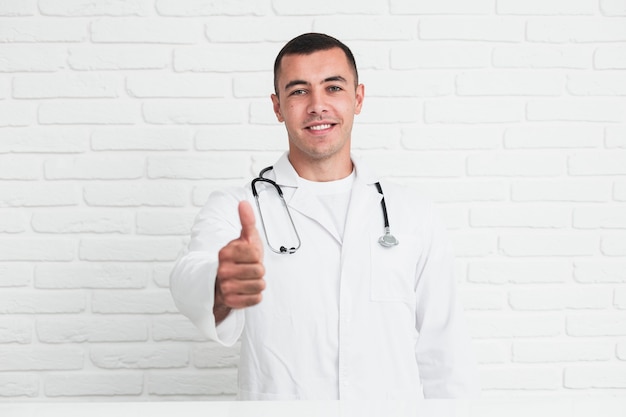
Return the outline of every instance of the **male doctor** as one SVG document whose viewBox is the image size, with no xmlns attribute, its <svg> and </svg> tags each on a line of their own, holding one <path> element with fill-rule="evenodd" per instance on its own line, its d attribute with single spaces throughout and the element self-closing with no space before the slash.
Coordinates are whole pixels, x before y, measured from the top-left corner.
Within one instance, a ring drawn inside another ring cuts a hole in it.
<svg viewBox="0 0 626 417">
<path fill-rule="evenodd" d="M 187 251 L 180 257 L 171 274 L 171 291 L 179 310 L 210 338 L 228 347 L 241 339 L 238 398 L 249 400 L 333 400 L 448 398 L 472 396 L 479 391 L 477 373 L 462 315 L 456 299 L 450 245 L 432 207 L 411 190 L 383 180 L 350 152 L 353 117 L 361 112 L 365 87 L 359 83 L 355 61 L 350 49 L 332 36 L 311 33 L 296 37 L 283 47 L 276 59 L 274 70 L 275 95 L 270 96 L 277 119 L 286 126 L 289 149 L 264 175 L 278 186 L 259 180 L 254 186 L 259 199 L 257 205 L 250 186 L 212 193 L 196 220 Z M 385 231 L 386 217 L 392 234 L 384 247 L 378 240 Z M 280 188 L 288 208 L 281 206 Z"/>
</svg>

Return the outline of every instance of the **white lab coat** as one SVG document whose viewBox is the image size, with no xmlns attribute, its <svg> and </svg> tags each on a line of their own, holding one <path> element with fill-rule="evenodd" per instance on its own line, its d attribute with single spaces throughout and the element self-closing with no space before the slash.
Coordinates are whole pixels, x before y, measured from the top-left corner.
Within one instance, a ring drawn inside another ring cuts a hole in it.
<svg viewBox="0 0 626 417">
<path fill-rule="evenodd" d="M 281 186 L 303 244 L 295 254 L 275 254 L 268 248 L 256 206 L 249 187 L 213 193 L 196 219 L 188 249 L 180 258 L 171 275 L 171 291 L 179 310 L 210 338 L 225 345 L 232 345 L 241 337 L 239 375 L 239 398 L 252 400 L 399 399 L 472 396 L 479 391 L 477 373 L 461 310 L 456 302 L 451 251 L 442 226 L 433 213 L 433 207 L 407 188 L 381 180 L 353 156 L 356 172 L 342 245 L 317 201 L 298 188 L 298 177 L 285 154 L 266 175 Z M 218 250 L 241 233 L 237 205 L 244 198 L 253 204 L 260 236 L 265 243 L 264 258 L 266 287 L 261 304 L 233 312 L 216 328 L 212 310 Z M 277 248 L 283 242 L 296 246 L 289 218 L 280 208 L 278 195 L 271 189 L 272 194 L 261 192 L 262 209 L 269 237 Z M 392 232 L 401 242 L 397 247 L 384 248 L 377 242 L 383 231 L 381 196 L 373 184 L 378 181 L 382 184 Z"/>
</svg>

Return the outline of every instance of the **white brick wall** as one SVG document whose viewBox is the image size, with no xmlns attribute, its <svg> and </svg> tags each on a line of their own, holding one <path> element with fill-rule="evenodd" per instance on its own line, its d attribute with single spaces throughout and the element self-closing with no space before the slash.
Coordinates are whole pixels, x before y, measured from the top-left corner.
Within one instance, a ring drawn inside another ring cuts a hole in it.
<svg viewBox="0 0 626 417">
<path fill-rule="evenodd" d="M 283 128 L 275 122 L 270 103 L 273 60 L 281 45 L 305 31 L 323 31 L 343 39 L 355 51 L 367 97 L 354 134 L 354 151 L 374 162 L 381 172 L 424 192 L 440 206 L 456 246 L 458 279 L 482 373 L 484 396 L 626 395 L 626 2 L 622 0 L 367 0 L 299 2 L 288 0 L 139 0 L 117 1 L 67 0 L 0 0 L 0 401 L 228 399 L 235 393 L 238 346 L 226 349 L 206 340 L 175 309 L 167 288 L 169 269 L 186 241 L 192 220 L 212 189 L 246 182 L 260 167 L 270 163 L 287 147 Z"/>
</svg>

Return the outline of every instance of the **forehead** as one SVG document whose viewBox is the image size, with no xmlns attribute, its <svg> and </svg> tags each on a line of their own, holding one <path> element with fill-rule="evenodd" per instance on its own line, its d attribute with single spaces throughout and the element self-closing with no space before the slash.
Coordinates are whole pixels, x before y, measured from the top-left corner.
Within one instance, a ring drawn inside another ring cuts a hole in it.
<svg viewBox="0 0 626 417">
<path fill-rule="evenodd" d="M 279 86 L 283 86 L 287 83 L 296 79 L 313 83 L 334 76 L 341 76 L 349 82 L 354 82 L 355 75 L 344 52 L 339 48 L 334 48 L 327 50 L 317 51 L 310 54 L 295 54 L 285 55 L 281 61 L 278 76 L 278 82 Z"/>
</svg>

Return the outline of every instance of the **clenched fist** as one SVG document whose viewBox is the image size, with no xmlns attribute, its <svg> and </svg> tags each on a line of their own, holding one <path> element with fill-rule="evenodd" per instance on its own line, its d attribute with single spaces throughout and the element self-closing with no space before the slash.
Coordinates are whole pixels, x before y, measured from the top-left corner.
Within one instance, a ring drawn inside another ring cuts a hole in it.
<svg viewBox="0 0 626 417">
<path fill-rule="evenodd" d="M 220 250 L 218 257 L 219 261 L 215 289 L 215 299 L 213 311 L 217 323 L 221 322 L 233 308 L 237 309 L 258 304 L 262 298 L 261 292 L 265 289 L 263 258 L 263 247 L 261 239 L 255 226 L 255 218 L 252 208 L 248 202 L 241 201 L 238 208 L 240 221 L 242 227 L 240 237 L 230 242 Z"/>
</svg>

